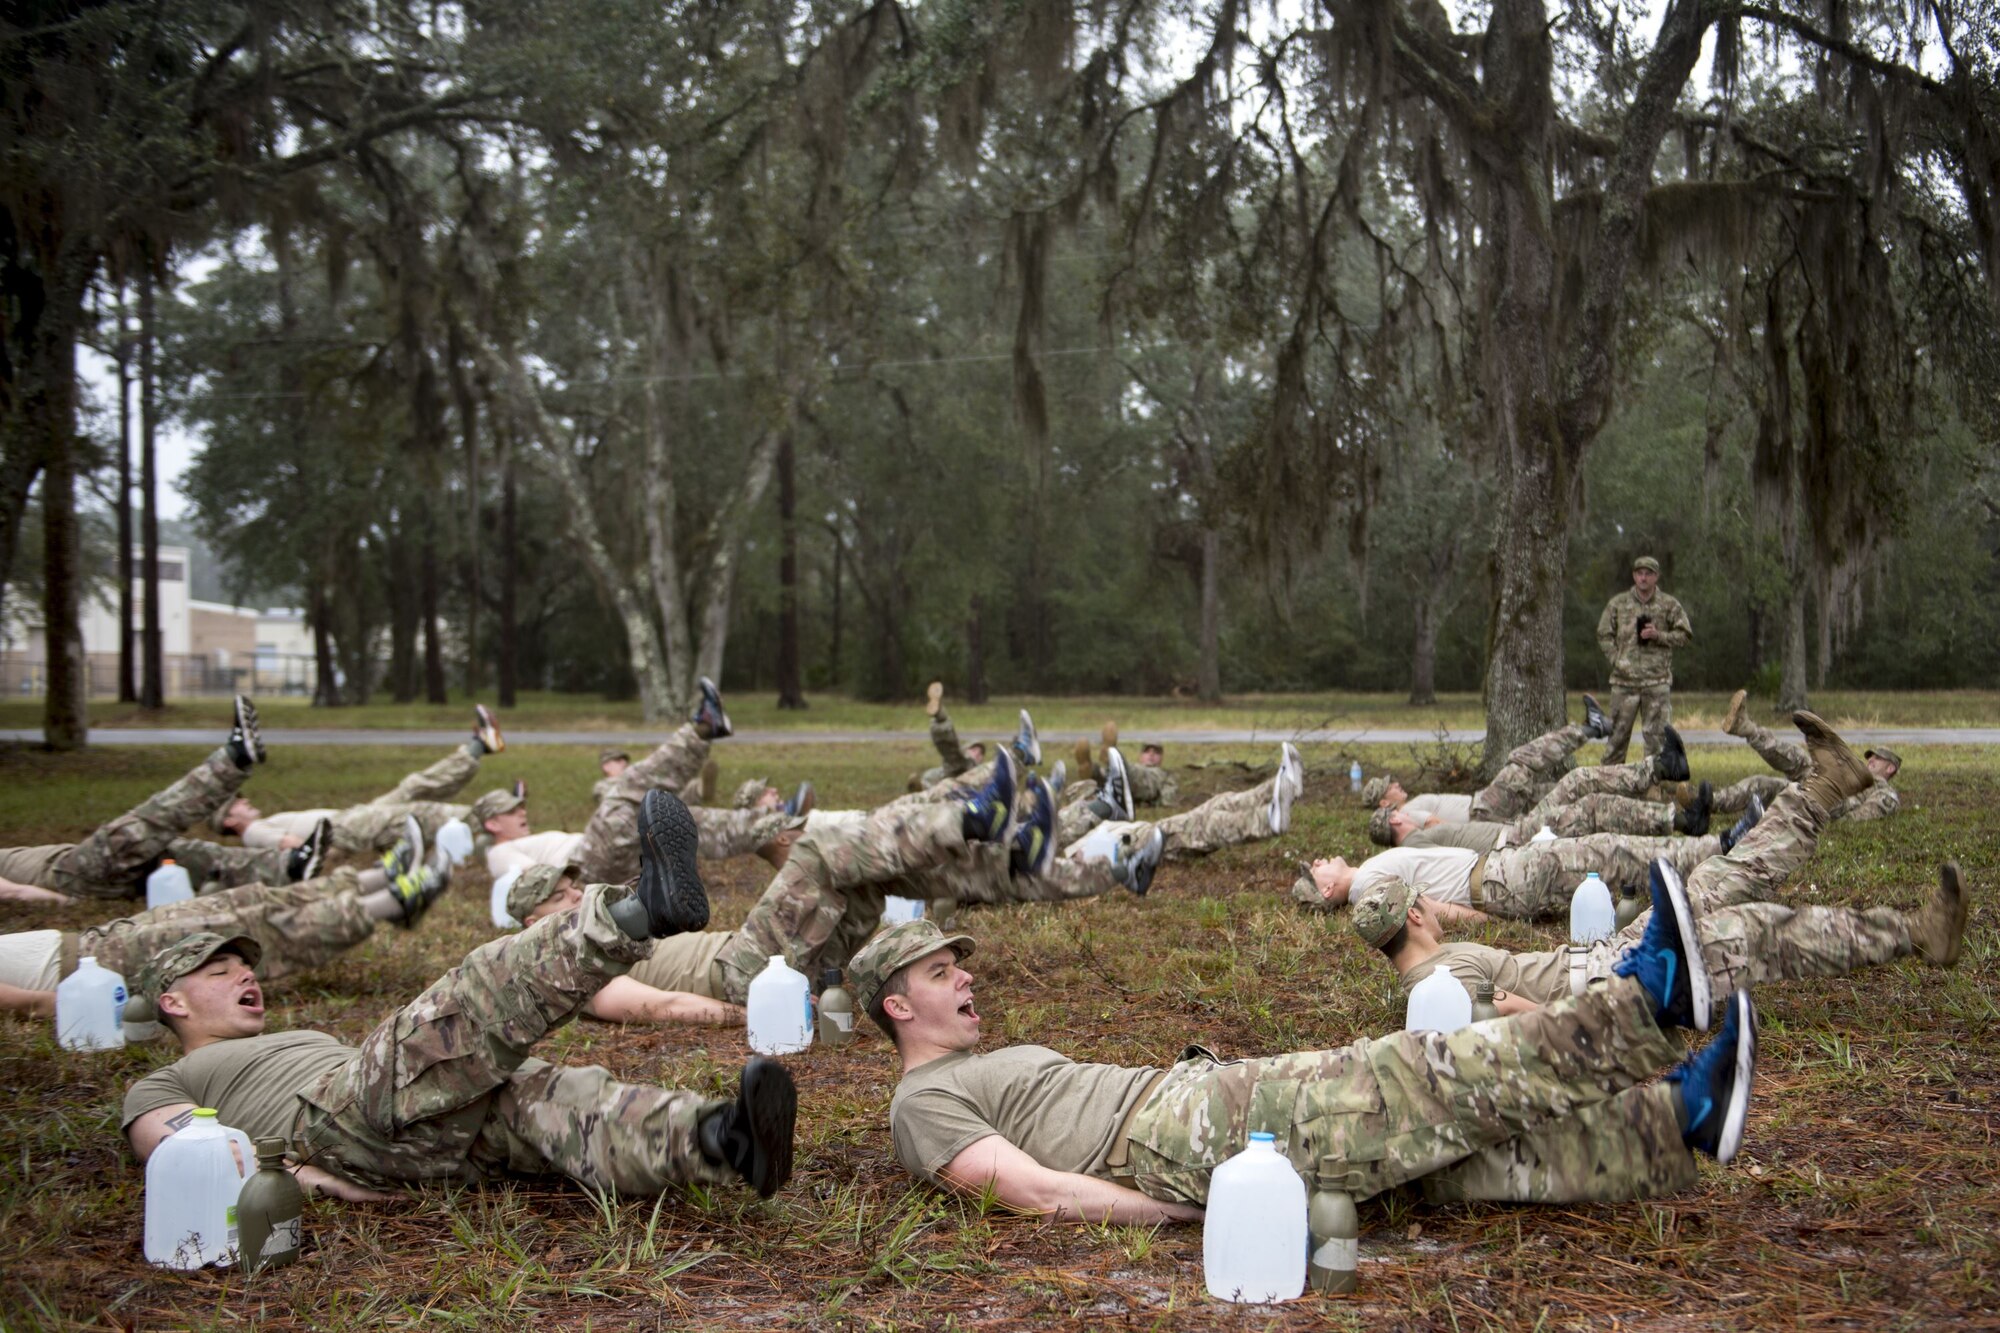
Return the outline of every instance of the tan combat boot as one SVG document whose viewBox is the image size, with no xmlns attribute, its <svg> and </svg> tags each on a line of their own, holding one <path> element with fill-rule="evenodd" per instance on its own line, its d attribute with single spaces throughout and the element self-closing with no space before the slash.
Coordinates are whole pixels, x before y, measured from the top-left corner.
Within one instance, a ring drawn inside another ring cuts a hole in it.
<svg viewBox="0 0 2000 1333">
<path fill-rule="evenodd" d="M 933 681 L 928 685 L 925 709 L 927 716 L 936 717 L 941 707 L 944 689 L 941 681 Z"/>
<path fill-rule="evenodd" d="M 1100 730 L 1101 748 L 1098 767 L 1102 770 L 1108 772 L 1110 767 L 1109 750 L 1118 744 L 1119 732 L 1116 721 L 1105 721 Z"/>
<path fill-rule="evenodd" d="M 1948 968 L 1955 966 L 1959 958 L 1969 915 L 1969 897 L 1963 885 L 1959 868 L 1955 862 L 1946 862 L 1940 866 L 1938 886 L 1923 906 L 1904 915 L 1915 955 L 1933 966 Z"/>
<path fill-rule="evenodd" d="M 1740 736 L 1744 734 L 1740 729 L 1747 699 L 1747 691 L 1738 689 L 1731 698 L 1721 729 L 1727 734 L 1734 736 Z"/>
<path fill-rule="evenodd" d="M 1793 714 L 1793 722 L 1804 738 L 1811 760 L 1811 770 L 1799 783 L 1800 787 L 1830 813 L 1847 799 L 1869 789 L 1875 779 L 1865 763 L 1829 725 L 1815 714 L 1803 710 Z"/>
<path fill-rule="evenodd" d="M 1087 739 L 1079 737 L 1074 743 L 1073 752 L 1075 772 L 1073 780 L 1096 780 L 1098 771 L 1092 760 L 1091 750 Z"/>
<path fill-rule="evenodd" d="M 719 764 L 713 758 L 705 761 L 701 771 L 699 786 L 702 805 L 712 805 L 719 782 Z"/>
</svg>

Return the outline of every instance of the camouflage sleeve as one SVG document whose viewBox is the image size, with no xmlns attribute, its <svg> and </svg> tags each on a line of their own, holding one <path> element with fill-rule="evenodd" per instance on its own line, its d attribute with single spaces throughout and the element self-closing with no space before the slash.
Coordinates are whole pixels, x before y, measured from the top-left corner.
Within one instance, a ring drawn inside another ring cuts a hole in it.
<svg viewBox="0 0 2000 1333">
<path fill-rule="evenodd" d="M 1881 819 L 1896 813 L 1900 805 L 1900 797 L 1894 787 L 1886 782 L 1878 781 L 1868 790 L 1848 800 L 1838 812 L 1838 817 L 1849 820 L 1863 821 Z"/>
<path fill-rule="evenodd" d="M 1692 627 L 1684 607 L 1675 599 L 1668 607 L 1667 624 L 1660 628 L 1657 642 L 1671 648 L 1685 647 L 1692 639 Z"/>
<path fill-rule="evenodd" d="M 1615 662 L 1617 649 L 1617 634 L 1616 613 L 1617 599 L 1614 598 L 1607 602 L 1598 622 L 1596 633 L 1598 645 L 1606 659 Z"/>
</svg>

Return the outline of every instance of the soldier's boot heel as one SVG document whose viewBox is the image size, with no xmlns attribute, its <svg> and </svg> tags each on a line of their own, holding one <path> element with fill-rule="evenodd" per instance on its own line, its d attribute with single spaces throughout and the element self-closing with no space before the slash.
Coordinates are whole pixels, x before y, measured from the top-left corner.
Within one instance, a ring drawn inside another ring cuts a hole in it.
<svg viewBox="0 0 2000 1333">
<path fill-rule="evenodd" d="M 708 897 L 697 868 L 698 830 L 689 811 L 676 795 L 661 788 L 649 791 L 642 801 L 639 831 L 641 867 L 634 895 L 611 906 L 613 920 L 632 938 L 662 938 L 704 929 L 710 916 Z"/>
</svg>

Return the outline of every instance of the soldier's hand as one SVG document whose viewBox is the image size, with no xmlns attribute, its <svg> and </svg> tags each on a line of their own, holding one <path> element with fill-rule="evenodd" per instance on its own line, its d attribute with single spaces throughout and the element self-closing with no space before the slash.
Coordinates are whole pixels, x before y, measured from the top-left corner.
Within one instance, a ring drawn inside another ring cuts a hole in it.
<svg viewBox="0 0 2000 1333">
<path fill-rule="evenodd" d="M 293 1168 L 293 1175 L 308 1198 L 319 1195 L 354 1203 L 395 1201 L 400 1195 L 372 1190 L 310 1164 L 299 1164 Z"/>
<path fill-rule="evenodd" d="M 1659 638 L 1659 632 L 1656 626 L 1649 623 L 1638 631 L 1638 638 L 1643 641 L 1651 641 Z"/>
</svg>

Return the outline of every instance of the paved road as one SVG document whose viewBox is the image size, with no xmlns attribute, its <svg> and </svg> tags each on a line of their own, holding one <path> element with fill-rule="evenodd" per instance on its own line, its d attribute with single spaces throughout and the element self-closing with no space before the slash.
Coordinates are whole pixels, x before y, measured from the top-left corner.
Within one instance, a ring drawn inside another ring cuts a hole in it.
<svg viewBox="0 0 2000 1333">
<path fill-rule="evenodd" d="M 1290 739 L 1302 744 L 1423 744 L 1437 740 L 1435 731 L 1409 728 L 1363 728 L 1292 733 L 1282 730 L 1187 730 L 1133 731 L 1131 741 L 1156 740 L 1164 744 L 1247 744 Z M 440 749 L 464 741 L 465 730 L 323 729 L 265 729 L 263 738 L 274 746 L 351 745 L 403 745 Z M 743 730 L 733 738 L 743 744 L 796 745 L 874 743 L 927 743 L 925 731 L 829 730 L 769 731 Z M 1843 732 L 1850 742 L 1913 745 L 2000 745 L 2000 728 L 1869 728 Z M 93 745 L 213 745 L 219 737 L 215 729 L 100 728 L 90 732 Z M 505 732 L 509 745 L 599 745 L 664 740 L 666 733 L 598 731 L 509 731 Z M 1684 731 L 1683 738 L 1689 744 L 1739 744 L 1720 731 Z M 1096 742 L 1097 732 L 1043 731 L 1040 737 L 1051 746 L 1065 746 L 1081 736 Z M 0 741 L 39 743 L 40 730 L 0 729 Z M 1463 745 L 1483 740 L 1483 728 L 1446 732 L 1446 740 Z"/>
</svg>

